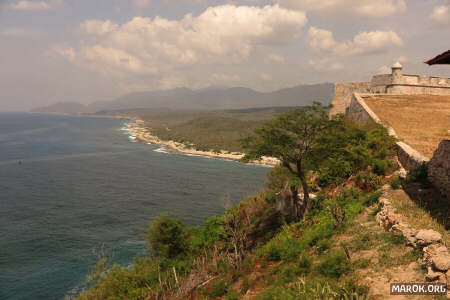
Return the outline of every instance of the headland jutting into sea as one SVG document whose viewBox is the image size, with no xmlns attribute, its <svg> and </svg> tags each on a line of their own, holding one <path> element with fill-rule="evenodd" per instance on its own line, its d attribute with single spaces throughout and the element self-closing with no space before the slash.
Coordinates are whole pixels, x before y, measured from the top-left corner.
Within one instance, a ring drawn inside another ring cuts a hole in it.
<svg viewBox="0 0 450 300">
<path fill-rule="evenodd" d="M 207 151 L 203 151 L 195 149 L 195 146 L 191 147 L 187 147 L 185 144 L 170 140 L 163 140 L 152 134 L 145 121 L 137 118 L 127 118 L 129 121 L 124 127 L 129 131 L 132 138 L 138 141 L 153 144 L 158 144 L 167 148 L 167 150 L 193 155 L 210 157 L 240 161 L 244 156 L 244 154 L 237 152 L 228 152 L 223 150 L 219 152 Z M 279 160 L 272 157 L 264 157 L 260 160 L 252 161 L 251 163 L 271 166 L 275 166 L 279 164 Z M 122 116 L 117 116 L 117 118 L 126 118 Z"/>
</svg>

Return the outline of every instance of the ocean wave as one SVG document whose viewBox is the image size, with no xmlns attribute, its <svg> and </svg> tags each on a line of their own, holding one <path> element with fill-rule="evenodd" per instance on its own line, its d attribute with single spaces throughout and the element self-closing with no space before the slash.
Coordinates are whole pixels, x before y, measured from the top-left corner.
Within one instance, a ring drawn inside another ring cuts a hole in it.
<svg viewBox="0 0 450 300">
<path fill-rule="evenodd" d="M 198 157 L 207 157 L 209 156 L 196 154 L 188 153 L 181 153 L 187 156 Z"/>
<path fill-rule="evenodd" d="M 215 159 L 219 160 L 232 162 L 236 162 L 235 160 L 227 158 L 222 157 L 218 157 L 214 156 L 204 155 L 188 153 L 180 153 L 180 154 L 193 157 L 200 157 L 208 159 Z"/>
<path fill-rule="evenodd" d="M 152 151 L 160 153 L 166 153 L 166 154 L 170 153 L 166 151 L 168 150 L 163 146 L 162 146 L 159 148 Z"/>
<path fill-rule="evenodd" d="M 275 166 L 266 164 L 254 163 L 244 163 L 247 165 L 258 166 L 262 167 L 275 168 L 273 167 Z"/>
</svg>

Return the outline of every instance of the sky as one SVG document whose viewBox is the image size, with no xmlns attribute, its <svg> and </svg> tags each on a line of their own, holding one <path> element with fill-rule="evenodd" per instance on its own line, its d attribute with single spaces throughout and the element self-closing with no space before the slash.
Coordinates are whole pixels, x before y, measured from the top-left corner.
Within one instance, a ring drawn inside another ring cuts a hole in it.
<svg viewBox="0 0 450 300">
<path fill-rule="evenodd" d="M 390 66 L 398 60 L 403 66 L 405 73 L 450 77 L 450 66 L 427 66 L 422 62 L 450 48 L 450 0 L 193 0 L 0 0 L 0 111 L 12 111 L 25 110 L 57 102 L 71 102 L 88 103 L 99 100 L 108 100 L 130 92 L 167 89 L 182 87 L 197 89 L 213 86 L 239 86 L 252 88 L 259 91 L 270 91 L 295 85 L 328 82 L 369 81 L 372 75 L 390 73 Z"/>
</svg>

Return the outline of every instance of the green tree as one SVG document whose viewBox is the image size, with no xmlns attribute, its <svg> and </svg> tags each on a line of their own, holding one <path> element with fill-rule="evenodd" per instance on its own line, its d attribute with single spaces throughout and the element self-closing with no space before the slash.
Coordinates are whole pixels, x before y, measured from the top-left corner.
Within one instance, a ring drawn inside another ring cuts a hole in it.
<svg viewBox="0 0 450 300">
<path fill-rule="evenodd" d="M 187 234 L 181 222 L 181 220 L 173 218 L 168 215 L 164 215 L 159 217 L 150 224 L 148 228 L 144 229 L 143 237 L 146 238 L 151 247 L 152 252 L 155 256 L 172 259 L 187 251 Z"/>
<path fill-rule="evenodd" d="M 283 166 L 300 179 L 303 191 L 305 209 L 303 215 L 306 216 L 311 208 L 311 204 L 309 200 L 309 189 L 306 176 L 308 171 L 316 169 L 319 164 L 314 160 L 319 157 L 316 153 L 316 148 L 324 135 L 335 124 L 336 120 L 329 118 L 328 113 L 330 106 L 325 106 L 315 101 L 313 105 L 285 113 L 274 120 L 267 122 L 263 127 L 256 130 L 254 135 L 244 139 L 242 143 L 246 153 L 244 159 L 248 160 L 259 159 L 263 156 L 270 156 L 278 158 Z"/>
</svg>

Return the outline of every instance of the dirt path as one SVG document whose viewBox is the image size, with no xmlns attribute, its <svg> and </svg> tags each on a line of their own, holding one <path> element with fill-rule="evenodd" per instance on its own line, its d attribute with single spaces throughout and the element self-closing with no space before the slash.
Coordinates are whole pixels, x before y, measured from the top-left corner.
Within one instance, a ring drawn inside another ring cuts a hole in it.
<svg viewBox="0 0 450 300">
<path fill-rule="evenodd" d="M 356 236 L 346 238 L 352 246 L 351 256 L 353 262 L 358 261 L 368 262 L 368 267 L 356 270 L 360 279 L 360 283 L 370 287 L 370 291 L 371 299 L 393 299 L 397 300 L 404 299 L 434 299 L 429 296 L 408 296 L 390 295 L 390 283 L 397 282 L 425 282 L 425 274 L 420 265 L 414 258 L 413 249 L 402 243 L 394 245 L 385 242 L 391 233 L 386 233 L 384 229 L 377 225 L 373 212 L 376 208 L 369 208 L 362 214 L 356 218 L 354 226 L 351 230 Z M 407 259 L 410 252 L 411 259 Z M 360 249 L 356 248 L 361 244 Z"/>
</svg>

